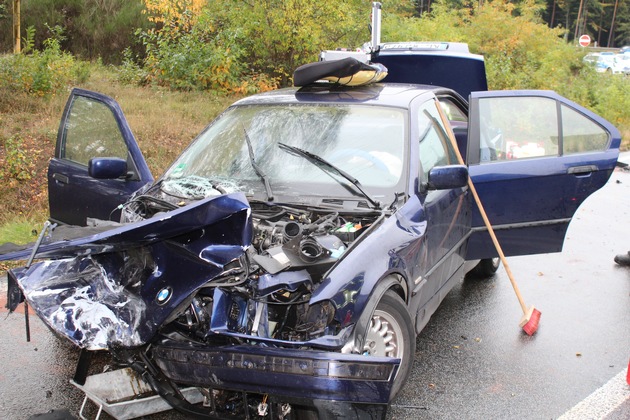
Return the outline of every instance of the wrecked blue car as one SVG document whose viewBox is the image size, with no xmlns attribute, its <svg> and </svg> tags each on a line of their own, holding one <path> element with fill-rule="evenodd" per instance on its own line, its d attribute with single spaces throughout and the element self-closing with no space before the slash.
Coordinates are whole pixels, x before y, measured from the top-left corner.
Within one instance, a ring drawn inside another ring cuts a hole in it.
<svg viewBox="0 0 630 420">
<path fill-rule="evenodd" d="M 27 259 L 32 256 L 42 260 L 9 272 L 9 306 L 13 308 L 23 299 L 55 333 L 70 340 L 85 352 L 107 350 L 119 366 L 131 367 L 174 407 L 188 414 L 213 418 L 302 418 L 307 415 L 380 418 L 407 378 L 414 358 L 416 338 L 449 290 L 469 272 L 488 277 L 495 271 L 497 254 L 466 184 L 471 176 L 506 255 L 560 252 L 569 221 L 583 200 L 606 183 L 617 162 L 620 134 L 609 122 L 551 91 L 472 91 L 486 83 L 476 78 L 474 87 L 462 86 L 455 67 L 439 66 L 433 70 L 444 80 L 446 67 L 459 85 L 451 88 L 410 82 L 430 83 L 431 62 L 466 62 L 483 69 L 483 59 L 446 43 L 422 44 L 384 44 L 370 55 L 371 61 L 386 64 L 394 81 L 355 87 L 319 82 L 258 95 L 238 101 L 209 125 L 160 178 L 154 181 L 118 105 L 105 95 L 78 89 L 72 91 L 60 125 L 56 151 L 48 173 L 51 221 L 59 226 L 47 231 L 38 247 L 5 253 L 1 259 Z M 201 389 L 207 404 L 190 404 L 178 391 L 187 386 Z M 425 72 L 396 70 L 397 56 L 407 69 L 425 59 Z M 459 164 L 453 143 L 465 158 L 465 165 Z"/>
</svg>

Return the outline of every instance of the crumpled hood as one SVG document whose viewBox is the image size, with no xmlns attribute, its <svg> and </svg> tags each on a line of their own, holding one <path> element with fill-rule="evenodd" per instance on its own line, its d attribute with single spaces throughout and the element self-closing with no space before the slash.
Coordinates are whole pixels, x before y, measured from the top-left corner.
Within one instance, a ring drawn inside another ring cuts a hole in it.
<svg viewBox="0 0 630 420">
<path fill-rule="evenodd" d="M 240 211 L 247 210 L 249 219 L 250 209 L 247 200 L 243 194 L 235 193 L 205 199 L 175 210 L 157 215 L 150 219 L 128 224 L 119 224 L 118 227 L 104 226 L 99 228 L 71 226 L 60 226 L 49 236 L 45 238 L 38 250 L 35 258 L 54 258 L 103 253 L 138 247 L 198 230 L 209 224 L 213 224 Z M 32 245 L 7 247 L 5 243 L 0 249 L 0 261 L 25 260 L 31 255 Z M 241 243 L 248 245 L 251 243 L 251 227 L 246 231 L 240 232 L 247 237 L 240 238 Z"/>
<path fill-rule="evenodd" d="M 55 241 L 42 245 L 36 255 L 55 259 L 34 264 L 29 268 L 15 269 L 9 274 L 15 278 L 29 303 L 40 317 L 55 331 L 67 337 L 80 347 L 95 350 L 117 347 L 135 347 L 145 344 L 151 340 L 161 325 L 165 323 L 178 307 L 189 304 L 189 296 L 204 284 L 222 273 L 226 264 L 235 261 L 244 254 L 252 239 L 251 210 L 243 194 L 230 194 L 204 200 L 151 219 L 118 227 L 83 238 Z M 1 256 L 5 260 L 26 258 L 32 251 L 27 249 Z"/>
</svg>

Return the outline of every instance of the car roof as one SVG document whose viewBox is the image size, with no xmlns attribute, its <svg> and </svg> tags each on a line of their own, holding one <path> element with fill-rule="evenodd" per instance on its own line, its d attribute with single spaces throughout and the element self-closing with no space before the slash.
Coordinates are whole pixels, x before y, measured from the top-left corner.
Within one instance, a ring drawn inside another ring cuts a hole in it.
<svg viewBox="0 0 630 420">
<path fill-rule="evenodd" d="M 338 103 L 380 105 L 398 107 L 408 107 L 410 102 L 416 97 L 424 95 L 428 98 L 435 95 L 450 94 L 454 96 L 459 96 L 456 92 L 445 88 L 423 85 L 388 83 L 377 83 L 364 86 L 357 86 L 353 87 L 341 86 L 331 83 L 318 83 L 299 88 L 294 87 L 275 90 L 251 96 L 237 101 L 233 106 L 287 103 L 291 104 L 304 103 Z"/>
</svg>

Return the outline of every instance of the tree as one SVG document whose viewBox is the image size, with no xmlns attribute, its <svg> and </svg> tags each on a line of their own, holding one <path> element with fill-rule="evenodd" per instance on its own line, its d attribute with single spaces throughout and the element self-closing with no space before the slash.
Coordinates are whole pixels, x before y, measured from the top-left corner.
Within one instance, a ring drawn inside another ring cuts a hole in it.
<svg viewBox="0 0 630 420">
<path fill-rule="evenodd" d="M 21 52 L 21 41 L 20 20 L 21 13 L 20 0 L 13 0 L 13 29 L 14 51 L 16 54 Z"/>
<path fill-rule="evenodd" d="M 619 4 L 619 0 L 615 0 L 615 7 L 613 10 L 613 16 L 612 21 L 610 24 L 610 34 L 608 37 L 608 46 L 609 44 L 610 46 L 613 35 L 615 32 L 615 20 L 617 17 L 617 11 Z"/>
</svg>

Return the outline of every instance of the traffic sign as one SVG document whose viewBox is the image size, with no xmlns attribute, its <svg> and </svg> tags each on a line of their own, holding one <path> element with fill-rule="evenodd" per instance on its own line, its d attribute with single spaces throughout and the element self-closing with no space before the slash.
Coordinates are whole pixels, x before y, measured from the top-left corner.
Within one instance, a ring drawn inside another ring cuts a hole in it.
<svg viewBox="0 0 630 420">
<path fill-rule="evenodd" d="M 590 45 L 591 41 L 591 39 L 589 35 L 583 34 L 585 35 L 580 36 L 579 41 L 579 45 L 583 47 L 586 47 Z"/>
</svg>

